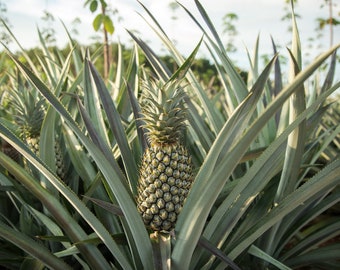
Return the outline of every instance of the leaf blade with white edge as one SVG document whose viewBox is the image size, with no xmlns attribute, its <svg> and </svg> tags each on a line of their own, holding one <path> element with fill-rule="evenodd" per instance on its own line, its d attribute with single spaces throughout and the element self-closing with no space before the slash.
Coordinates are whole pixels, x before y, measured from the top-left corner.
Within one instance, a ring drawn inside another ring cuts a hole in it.
<svg viewBox="0 0 340 270">
<path fill-rule="evenodd" d="M 121 181 L 119 176 L 117 175 L 117 171 L 115 171 L 102 153 L 85 135 L 79 128 L 77 124 L 69 113 L 59 101 L 39 79 L 26 67 L 19 61 L 14 56 L 10 55 L 13 60 L 21 71 L 37 88 L 41 93 L 59 113 L 82 142 L 94 159 L 102 172 L 107 182 L 114 194 L 120 206 L 121 206 L 134 238 L 142 262 L 146 269 L 153 269 L 152 262 L 152 249 L 148 234 L 141 218 L 137 211 L 135 203 Z M 104 242 L 108 241 L 108 235 L 104 236 L 103 231 L 98 231 L 96 225 L 93 223 L 89 223 L 98 234 Z M 90 220 L 94 222 L 99 220 Z"/>
<path fill-rule="evenodd" d="M 52 269 L 61 270 L 70 270 L 73 269 L 62 260 L 58 258 L 54 255 L 44 246 L 33 240 L 26 235 L 8 226 L 0 220 L 0 236 L 10 242 L 14 244 L 35 258 L 40 259 L 38 260 L 44 263 L 44 264 Z"/>
<path fill-rule="evenodd" d="M 110 127 L 114 135 L 120 150 L 124 164 L 126 168 L 125 172 L 127 173 L 128 179 L 130 183 L 130 187 L 133 193 L 136 194 L 136 190 L 135 187 L 138 180 L 136 172 L 138 171 L 138 169 L 130 148 L 128 142 L 121 120 L 120 116 L 110 95 L 104 83 L 100 77 L 97 71 L 91 62 L 88 62 L 90 73 L 93 79 L 96 86 L 96 91 L 98 91 L 99 96 L 108 120 Z"/>
<path fill-rule="evenodd" d="M 181 267 L 187 268 L 195 248 L 205 224 L 206 219 L 217 197 L 228 177 L 232 172 L 234 166 L 227 166 L 218 158 L 223 160 L 228 153 L 229 149 L 234 145 L 250 119 L 263 90 L 272 66 L 276 58 L 275 56 L 265 69 L 259 79 L 248 96 L 239 106 L 234 113 L 225 124 L 212 146 L 197 175 L 186 202 L 183 208 L 176 225 L 176 231 L 179 231 L 178 239 L 173 252 L 174 267 L 180 268 Z M 224 177 L 217 179 L 215 171 L 223 168 Z M 239 159 L 243 158 L 240 151 Z M 238 160 L 234 158 L 234 165 Z M 248 148 L 245 144 L 244 148 Z"/>
<path fill-rule="evenodd" d="M 256 257 L 268 262 L 276 267 L 281 270 L 291 270 L 291 268 L 278 261 L 265 252 L 254 245 L 250 245 L 252 246 L 248 249 L 248 253 Z"/>
<path fill-rule="evenodd" d="M 335 160 L 327 166 L 307 182 L 285 198 L 267 214 L 259 219 L 257 223 L 245 234 L 240 238 L 236 246 L 231 251 L 229 255 L 232 259 L 235 258 L 246 248 L 267 230 L 279 221 L 286 215 L 301 204 L 310 197 L 317 193 L 325 192 L 336 185 L 340 183 L 340 160 Z"/>
</svg>

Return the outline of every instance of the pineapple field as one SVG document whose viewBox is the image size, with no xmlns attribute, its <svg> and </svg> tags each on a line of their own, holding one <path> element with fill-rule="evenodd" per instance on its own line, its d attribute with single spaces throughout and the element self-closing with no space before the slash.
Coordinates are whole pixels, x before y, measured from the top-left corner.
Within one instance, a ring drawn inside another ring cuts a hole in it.
<svg viewBox="0 0 340 270">
<path fill-rule="evenodd" d="M 30 53 L 23 49 L 9 27 L 5 25 L 9 35 L 14 39 L 21 51 L 14 53 L 4 45 L 0 57 L 0 142 L 0 269 L 83 269 L 88 270 L 111 269 L 181 270 L 196 269 L 340 269 L 340 127 L 339 74 L 335 69 L 339 63 L 338 44 L 320 54 L 305 67 L 302 63 L 303 50 L 293 8 L 291 42 L 287 49 L 278 53 L 274 40 L 272 56 L 263 68 L 259 62 L 260 51 L 256 43 L 253 55 L 245 55 L 249 60 L 249 69 L 241 72 L 231 60 L 209 15 L 199 1 L 194 1 L 200 18 L 195 17 L 185 6 L 179 5 L 201 30 L 202 38 L 185 58 L 148 8 L 142 5 L 148 15 L 145 19 L 166 48 L 171 61 L 166 61 L 135 33 L 128 31 L 134 44 L 127 56 L 121 44 L 117 43 L 113 62 L 106 77 L 102 72 L 103 48 L 89 49 L 77 43 L 69 32 L 69 48 L 64 50 L 48 46 L 38 31 L 41 50 Z M 216 74 L 213 86 L 194 67 L 201 47 L 208 48 Z M 286 56 L 288 64 L 282 65 L 281 58 Z"/>
</svg>

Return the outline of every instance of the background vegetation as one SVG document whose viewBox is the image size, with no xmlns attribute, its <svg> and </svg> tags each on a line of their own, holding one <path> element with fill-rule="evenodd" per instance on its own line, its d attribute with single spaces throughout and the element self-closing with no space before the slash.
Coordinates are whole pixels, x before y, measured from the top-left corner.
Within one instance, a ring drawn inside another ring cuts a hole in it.
<svg viewBox="0 0 340 270">
<path fill-rule="evenodd" d="M 190 55 L 185 59 L 150 11 L 144 6 L 151 29 L 156 33 L 168 51 L 167 56 L 158 56 L 137 33 L 128 32 L 135 45 L 129 49 L 120 44 L 108 44 L 107 33 L 115 31 L 105 1 L 87 1 L 85 7 L 94 12 L 94 28 L 103 30 L 103 41 L 86 48 L 77 43 L 69 32 L 69 45 L 61 50 L 53 45 L 53 27 L 37 33 L 42 44 L 37 48 L 13 53 L 7 49 L 5 38 L 0 59 L 1 83 L 0 133 L 2 150 L 0 156 L 0 265 L 8 269 L 223 269 L 340 269 L 339 253 L 340 247 L 339 193 L 340 173 L 339 147 L 340 133 L 339 99 L 334 94 L 340 86 L 336 72 L 338 44 L 333 44 L 304 68 L 302 64 L 306 48 L 301 45 L 296 18 L 290 3 L 291 43 L 284 55 L 279 55 L 273 39 L 273 55 L 262 55 L 256 42 L 253 55 L 245 55 L 249 60 L 249 69 L 243 71 L 236 67 L 229 57 L 233 50 L 231 44 L 225 44 L 200 2 L 195 2 L 204 26 L 182 5 L 172 6 L 174 13 L 177 7 L 183 9 L 202 32 L 203 38 Z M 187 129 L 185 143 L 191 152 L 195 170 L 195 180 L 173 233 L 154 233 L 145 227 L 136 209 L 135 201 L 139 163 L 145 147 L 144 135 L 138 115 L 142 104 L 140 82 L 150 75 L 163 82 L 181 78 L 185 87 L 185 103 L 188 110 Z M 236 14 L 227 14 L 225 18 L 226 34 L 237 35 Z M 197 52 L 203 44 L 209 49 L 211 60 L 197 58 Z M 11 31 L 10 22 L 5 21 L 3 31 L 8 39 L 20 44 Z M 336 19 L 321 19 L 320 29 L 326 25 L 333 29 L 338 23 Z M 38 142 L 34 149 L 28 141 L 34 128 Z M 54 17 L 46 13 L 46 21 Z M 261 56 L 266 64 L 262 70 Z"/>
</svg>

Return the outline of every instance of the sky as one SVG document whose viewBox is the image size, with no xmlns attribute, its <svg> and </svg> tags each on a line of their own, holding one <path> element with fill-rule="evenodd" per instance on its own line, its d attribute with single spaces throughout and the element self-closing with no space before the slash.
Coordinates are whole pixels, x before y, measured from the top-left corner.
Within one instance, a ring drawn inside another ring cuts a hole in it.
<svg viewBox="0 0 340 270">
<path fill-rule="evenodd" d="M 272 53 L 270 36 L 283 49 L 290 44 L 291 37 L 288 31 L 289 22 L 280 20 L 285 14 L 285 0 L 200 0 L 222 38 L 223 42 L 227 43 L 228 39 L 227 35 L 223 34 L 223 16 L 228 13 L 235 13 L 239 16 L 235 24 L 238 33 L 233 42 L 238 52 L 230 56 L 241 66 L 247 64 L 246 47 L 251 53 L 259 34 L 260 36 L 260 53 Z M 48 25 L 42 19 L 44 9 L 51 13 L 55 19 L 53 26 L 56 32 L 57 45 L 64 47 L 67 43 L 67 36 L 60 20 L 71 30 L 74 19 L 79 18 L 81 23 L 77 25 L 78 35 L 72 35 L 76 40 L 85 45 L 90 44 L 94 36 L 101 34 L 93 31 L 92 22 L 95 16 L 90 12 L 88 7 L 84 7 L 84 0 L 3 0 L 8 10 L 5 14 L 9 22 L 12 31 L 17 39 L 24 48 L 28 49 L 39 45 L 39 39 L 37 29 L 42 29 Z M 175 41 L 178 49 L 183 55 L 189 55 L 201 38 L 202 33 L 181 7 L 173 11 L 169 6 L 170 0 L 139 0 L 155 17 L 171 39 Z M 126 30 L 134 31 L 141 38 L 149 44 L 154 51 L 164 53 L 160 41 L 151 28 L 146 22 L 148 17 L 145 11 L 137 0 L 106 0 L 111 7 L 119 11 L 113 18 L 115 29 L 114 34 L 110 37 L 113 42 L 120 42 L 128 46 L 132 44 L 131 38 Z M 325 0 L 299 0 L 295 10 L 300 17 L 298 24 L 303 49 L 312 44 L 308 40 L 316 37 L 316 17 L 326 18 L 328 14 L 328 9 L 319 7 Z M 308 49 L 312 58 L 320 52 L 329 48 L 329 32 L 324 30 L 324 36 L 311 46 L 315 48 Z M 203 23 L 193 0 L 180 0 L 179 2 L 188 9 Z M 334 43 L 340 43 L 340 25 L 334 31 Z M 203 48 L 200 52 L 200 56 L 206 57 L 210 54 Z M 339 13 L 340 5 L 340 0 L 333 0 L 337 6 L 335 10 Z M 18 48 L 13 44 L 9 47 L 14 51 Z M 319 44 L 323 44 L 321 49 L 316 48 Z M 171 19 L 175 15 L 177 19 Z"/>
</svg>

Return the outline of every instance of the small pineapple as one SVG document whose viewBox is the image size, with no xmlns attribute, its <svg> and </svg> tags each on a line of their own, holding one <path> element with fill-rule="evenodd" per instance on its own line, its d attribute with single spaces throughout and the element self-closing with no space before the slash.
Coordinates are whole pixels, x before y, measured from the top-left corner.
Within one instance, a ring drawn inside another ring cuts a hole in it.
<svg viewBox="0 0 340 270">
<path fill-rule="evenodd" d="M 18 90 L 13 90 L 10 92 L 11 98 L 11 103 L 14 109 L 14 121 L 18 126 L 20 130 L 21 134 L 20 135 L 34 154 L 39 155 L 40 139 L 40 132 L 41 128 L 45 115 L 45 108 L 44 99 L 35 92 L 26 88 L 21 85 Z M 56 139 L 55 148 L 55 158 L 56 162 L 57 174 L 62 180 L 65 175 L 64 165 L 60 146 Z"/>
<path fill-rule="evenodd" d="M 183 90 L 176 82 L 163 85 L 158 85 L 154 82 L 150 82 L 150 85 L 145 86 L 146 93 L 144 93 L 144 106 L 142 112 L 149 146 L 143 155 L 140 170 L 137 199 L 137 207 L 142 216 L 144 223 L 154 231 L 170 231 L 175 227 L 175 223 L 190 189 L 193 179 L 191 157 L 181 141 L 184 129 L 185 129 L 186 112 L 183 106 L 183 99 L 184 95 Z"/>
<path fill-rule="evenodd" d="M 13 97 L 12 102 L 15 110 L 14 114 L 15 118 L 15 122 L 19 127 L 21 132 L 21 136 L 25 141 L 31 150 L 37 155 L 39 154 L 40 131 L 43 120 L 45 116 L 44 100 L 32 94 L 31 91 L 24 89 L 20 89 L 20 90 L 12 92 Z"/>
</svg>

